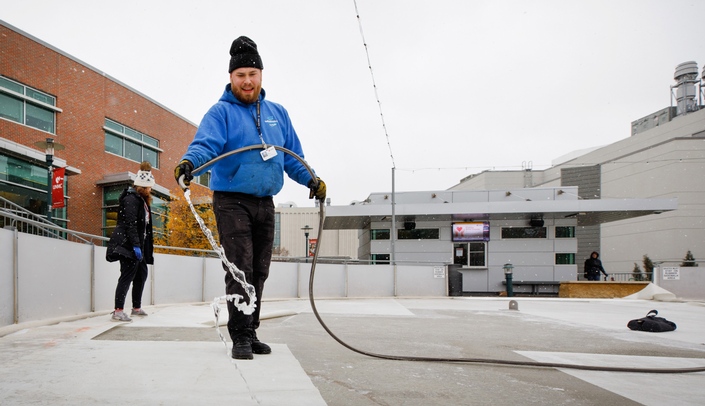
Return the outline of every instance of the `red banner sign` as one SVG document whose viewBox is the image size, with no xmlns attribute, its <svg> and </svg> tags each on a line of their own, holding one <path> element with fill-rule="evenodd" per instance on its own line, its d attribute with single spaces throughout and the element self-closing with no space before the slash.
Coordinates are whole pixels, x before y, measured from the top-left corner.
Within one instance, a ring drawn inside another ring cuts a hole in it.
<svg viewBox="0 0 705 406">
<path fill-rule="evenodd" d="M 64 184 L 65 168 L 54 168 L 52 175 L 52 183 L 51 187 L 52 195 L 52 209 L 62 208 L 65 206 L 64 201 Z"/>
<path fill-rule="evenodd" d="M 309 251 L 307 256 L 312 257 L 314 256 L 316 249 L 317 243 L 317 239 L 309 239 Z"/>
</svg>

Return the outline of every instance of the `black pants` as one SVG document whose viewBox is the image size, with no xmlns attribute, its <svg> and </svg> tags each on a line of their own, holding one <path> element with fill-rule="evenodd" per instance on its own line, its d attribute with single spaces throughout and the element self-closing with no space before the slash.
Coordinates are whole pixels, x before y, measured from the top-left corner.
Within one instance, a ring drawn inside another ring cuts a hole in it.
<svg viewBox="0 0 705 406">
<path fill-rule="evenodd" d="M 131 282 L 132 284 L 132 304 L 133 308 L 141 308 L 141 300 L 148 273 L 147 265 L 144 260 L 138 261 L 131 259 L 120 259 L 120 270 L 121 274 L 118 281 L 115 296 L 115 308 L 124 308 L 125 300 Z"/>
<path fill-rule="evenodd" d="M 600 281 L 600 274 L 599 270 L 595 271 L 588 271 L 587 278 L 588 281 Z"/>
<path fill-rule="evenodd" d="M 226 258 L 245 274 L 246 281 L 254 286 L 256 295 L 256 307 L 253 315 L 246 315 L 239 311 L 231 301 L 227 302 L 229 315 L 228 330 L 233 340 L 246 328 L 251 328 L 255 329 L 259 327 L 262 295 L 265 282 L 269 274 L 274 236 L 275 220 L 274 205 L 272 197 L 266 197 L 260 198 L 240 193 L 214 192 L 214 210 L 221 245 L 225 252 Z M 238 294 L 249 300 L 248 296 L 240 284 L 234 278 L 224 263 L 226 294 Z"/>
</svg>

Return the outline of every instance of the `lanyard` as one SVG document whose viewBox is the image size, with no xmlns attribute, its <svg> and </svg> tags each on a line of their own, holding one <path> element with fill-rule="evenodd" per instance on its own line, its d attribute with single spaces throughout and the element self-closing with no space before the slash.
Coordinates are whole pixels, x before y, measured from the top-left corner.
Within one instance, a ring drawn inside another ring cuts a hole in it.
<svg viewBox="0 0 705 406">
<path fill-rule="evenodd" d="M 261 129 L 261 122 L 260 107 L 260 103 L 258 99 L 256 106 L 256 117 L 257 118 L 253 117 L 258 133 L 260 139 L 262 143 L 264 149 L 268 148 L 266 143 L 265 143 Z"/>
</svg>

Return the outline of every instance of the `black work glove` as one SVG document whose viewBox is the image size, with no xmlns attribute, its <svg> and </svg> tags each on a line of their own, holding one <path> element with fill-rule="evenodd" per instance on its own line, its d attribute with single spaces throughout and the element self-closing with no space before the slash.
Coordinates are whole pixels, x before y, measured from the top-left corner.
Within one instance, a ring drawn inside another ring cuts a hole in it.
<svg viewBox="0 0 705 406">
<path fill-rule="evenodd" d="M 186 189 L 190 186 L 190 182 L 193 178 L 191 172 L 194 168 L 192 163 L 187 160 L 183 160 L 174 168 L 174 175 L 177 182 L 182 189 Z"/>
<path fill-rule="evenodd" d="M 315 181 L 312 179 L 308 184 L 309 190 L 310 188 L 309 199 L 314 198 L 314 195 L 318 200 L 323 201 L 326 196 L 326 184 L 322 181 L 320 177 L 317 177 Z"/>
</svg>

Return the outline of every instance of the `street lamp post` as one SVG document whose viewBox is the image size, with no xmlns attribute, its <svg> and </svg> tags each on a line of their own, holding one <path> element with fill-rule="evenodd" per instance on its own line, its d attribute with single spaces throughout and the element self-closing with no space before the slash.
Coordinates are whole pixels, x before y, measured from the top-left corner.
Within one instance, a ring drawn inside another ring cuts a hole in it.
<svg viewBox="0 0 705 406">
<path fill-rule="evenodd" d="M 309 256 L 309 233 L 312 228 L 307 225 L 304 225 L 306 226 L 300 229 L 304 231 L 306 241 L 305 250 L 305 257 L 308 258 Z M 306 261 L 307 263 L 307 258 Z"/>
<path fill-rule="evenodd" d="M 53 164 L 54 152 L 60 150 L 64 149 L 63 144 L 55 143 L 53 138 L 48 137 L 45 141 L 41 141 L 35 142 L 35 146 L 45 149 L 46 161 L 48 166 L 47 189 L 48 194 L 47 201 L 48 202 L 47 209 L 47 220 L 52 223 L 52 195 L 53 173 Z"/>
</svg>

